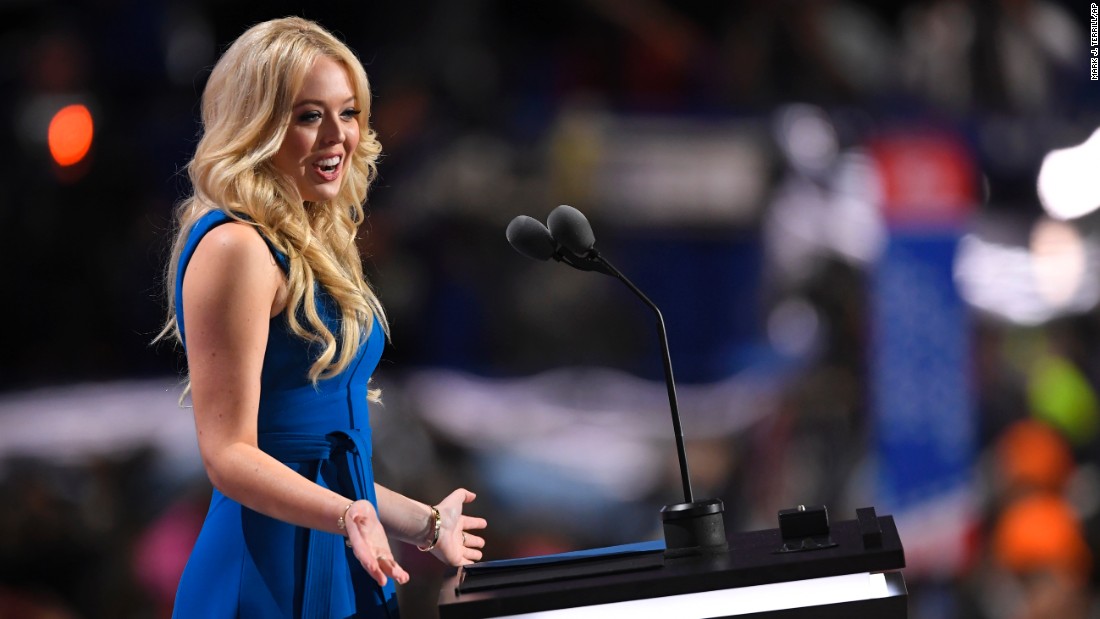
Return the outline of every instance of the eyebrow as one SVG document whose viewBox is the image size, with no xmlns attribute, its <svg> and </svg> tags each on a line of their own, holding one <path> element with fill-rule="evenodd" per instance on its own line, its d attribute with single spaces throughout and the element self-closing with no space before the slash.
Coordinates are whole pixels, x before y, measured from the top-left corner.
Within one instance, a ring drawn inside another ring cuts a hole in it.
<svg viewBox="0 0 1100 619">
<path fill-rule="evenodd" d="M 310 104 L 322 107 L 326 104 L 324 101 L 312 99 L 297 101 L 293 106 L 295 108 L 305 105 L 310 105 Z M 343 101 L 342 104 L 346 104 L 352 102 L 357 98 L 353 95 Z"/>
</svg>

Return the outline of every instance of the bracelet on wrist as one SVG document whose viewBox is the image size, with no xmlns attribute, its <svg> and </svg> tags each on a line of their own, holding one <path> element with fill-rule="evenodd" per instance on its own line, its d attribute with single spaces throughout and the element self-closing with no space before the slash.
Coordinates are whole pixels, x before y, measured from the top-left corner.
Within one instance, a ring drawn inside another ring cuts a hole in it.
<svg viewBox="0 0 1100 619">
<path fill-rule="evenodd" d="M 354 501 L 346 506 L 337 521 L 337 529 L 343 533 L 345 546 L 351 547 L 350 537 L 347 534 L 347 526 L 346 517 L 348 512 L 354 504 Z"/>
<path fill-rule="evenodd" d="M 347 514 L 350 509 L 354 504 L 353 502 L 347 505 L 344 509 L 341 515 L 337 521 L 337 528 L 338 530 L 346 532 L 347 528 L 346 523 L 346 518 Z"/>
<path fill-rule="evenodd" d="M 423 552 L 427 552 L 433 550 L 439 542 L 441 527 L 441 516 L 437 507 L 431 506 L 431 511 L 429 527 L 429 543 L 425 546 L 418 545 L 417 549 Z"/>
</svg>

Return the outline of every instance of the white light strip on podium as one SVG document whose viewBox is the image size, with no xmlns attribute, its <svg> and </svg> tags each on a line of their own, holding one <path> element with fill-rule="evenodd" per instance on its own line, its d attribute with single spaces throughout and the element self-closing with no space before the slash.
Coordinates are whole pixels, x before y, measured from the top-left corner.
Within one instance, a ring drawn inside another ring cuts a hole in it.
<svg viewBox="0 0 1100 619">
<path fill-rule="evenodd" d="M 887 597 L 889 593 L 884 574 L 857 573 L 846 575 L 670 596 L 513 615 L 509 615 L 498 619 L 610 619 L 619 618 L 642 619 L 664 619 L 671 616 L 680 619 L 705 619 L 709 617 L 738 615 Z"/>
</svg>

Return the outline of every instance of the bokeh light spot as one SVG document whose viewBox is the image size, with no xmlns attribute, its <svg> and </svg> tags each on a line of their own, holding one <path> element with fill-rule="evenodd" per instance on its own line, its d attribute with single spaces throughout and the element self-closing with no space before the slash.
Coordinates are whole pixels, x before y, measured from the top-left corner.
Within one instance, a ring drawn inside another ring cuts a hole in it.
<svg viewBox="0 0 1100 619">
<path fill-rule="evenodd" d="M 73 104 L 62 108 L 52 117 L 48 130 L 48 144 L 51 155 L 56 163 L 61 166 L 71 166 L 81 161 L 88 152 L 91 146 L 94 132 L 93 122 L 91 114 L 87 107 L 81 104 Z"/>
</svg>

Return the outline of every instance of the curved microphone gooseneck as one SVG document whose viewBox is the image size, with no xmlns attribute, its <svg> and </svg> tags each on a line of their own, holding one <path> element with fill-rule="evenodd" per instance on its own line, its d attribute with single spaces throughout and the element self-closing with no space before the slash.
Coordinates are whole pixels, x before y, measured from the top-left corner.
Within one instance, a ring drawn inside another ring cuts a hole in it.
<svg viewBox="0 0 1100 619">
<path fill-rule="evenodd" d="M 685 503 L 694 503 L 690 480 L 683 433 L 678 410 L 678 403 L 665 324 L 662 313 L 654 302 L 595 249 L 595 238 L 588 220 L 579 210 L 567 205 L 560 205 L 552 211 L 548 217 L 548 231 L 554 239 L 558 239 L 563 247 L 586 260 L 594 261 L 606 267 L 608 274 L 620 280 L 653 311 L 656 317 L 671 415 L 675 436 Z"/>
<path fill-rule="evenodd" d="M 546 261 L 552 258 L 580 270 L 600 272 L 620 280 L 653 311 L 656 317 L 671 414 L 674 430 L 684 495 L 684 503 L 663 506 L 661 511 L 666 541 L 666 556 L 673 557 L 724 552 L 728 549 L 722 520 L 723 504 L 718 498 L 695 502 L 692 492 L 664 319 L 658 307 L 635 285 L 595 249 L 595 236 L 587 219 L 579 210 L 567 205 L 560 205 L 551 212 L 547 220 L 548 227 L 528 216 L 522 215 L 513 219 L 506 231 L 507 240 L 518 252 L 530 258 Z"/>
</svg>

